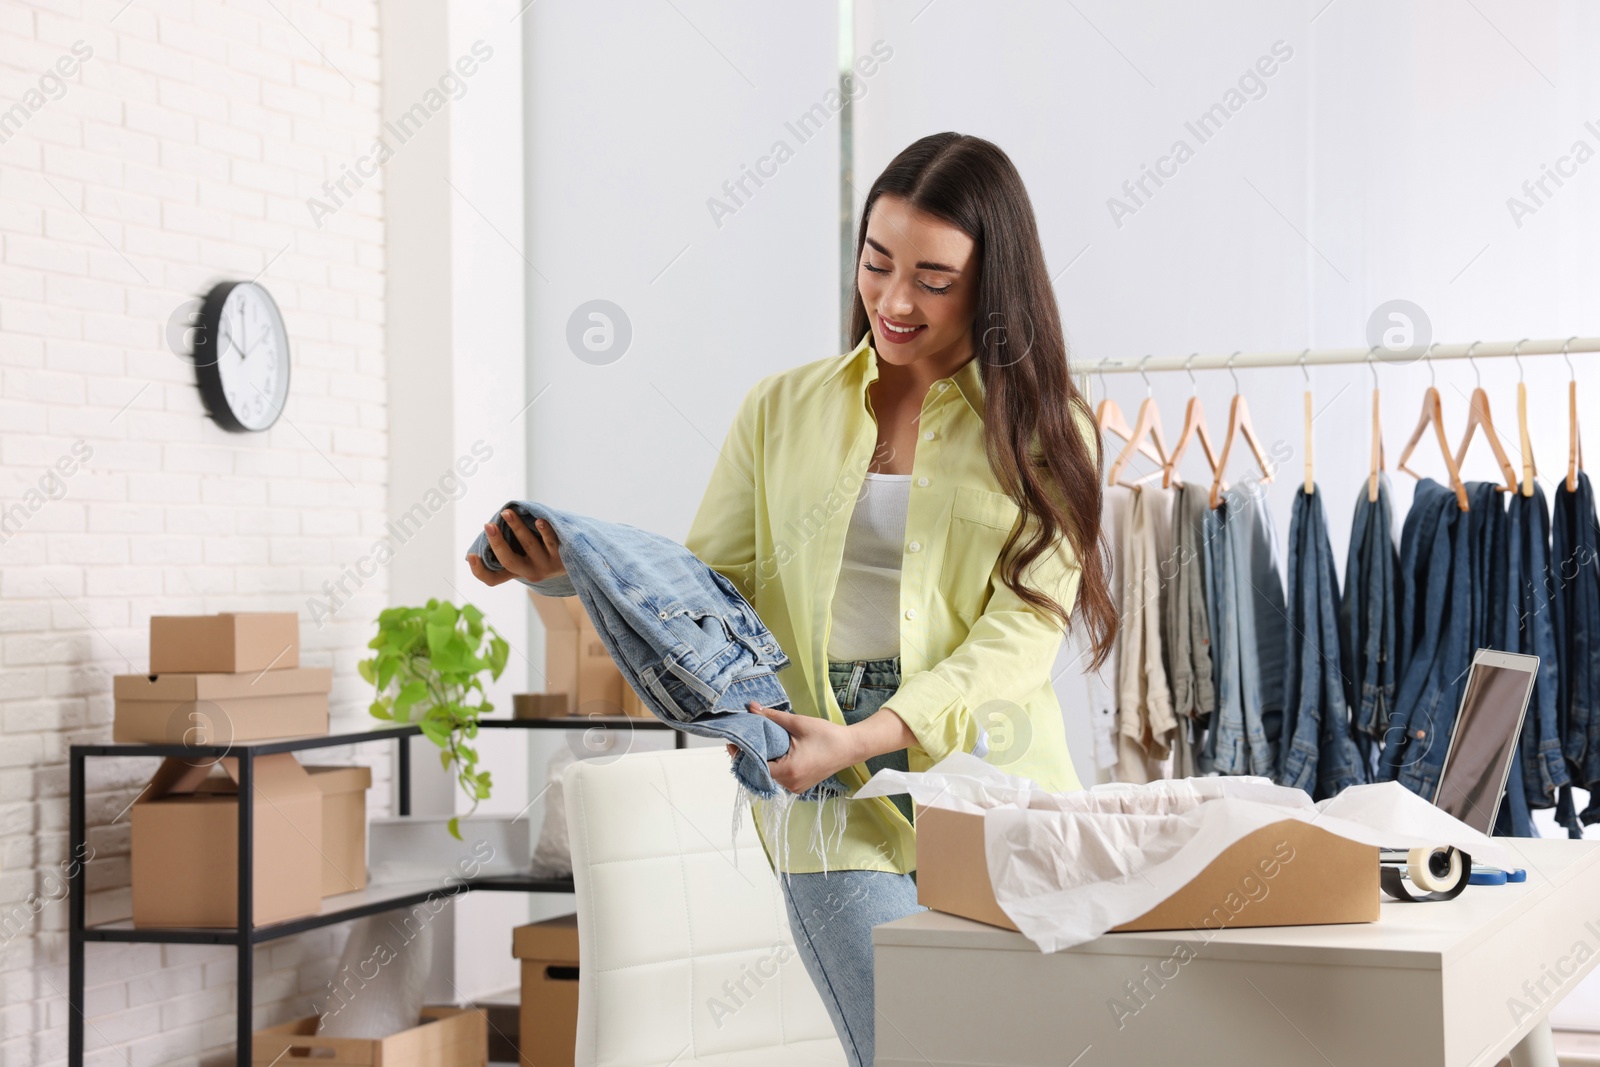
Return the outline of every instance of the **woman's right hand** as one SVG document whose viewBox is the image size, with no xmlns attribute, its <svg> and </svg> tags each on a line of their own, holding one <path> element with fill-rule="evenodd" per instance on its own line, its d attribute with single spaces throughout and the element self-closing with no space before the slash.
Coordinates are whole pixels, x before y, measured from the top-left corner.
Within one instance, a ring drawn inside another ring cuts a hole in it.
<svg viewBox="0 0 1600 1067">
<path fill-rule="evenodd" d="M 535 519 L 537 535 L 530 531 L 517 511 L 507 508 L 502 513 L 513 535 L 527 553 L 520 555 L 494 523 L 485 523 L 485 533 L 497 559 L 504 569 L 491 572 L 476 554 L 469 553 L 466 558 L 474 576 L 488 586 L 497 586 L 516 577 L 536 582 L 567 573 L 560 557 L 559 544 L 554 531 L 544 519 Z"/>
</svg>

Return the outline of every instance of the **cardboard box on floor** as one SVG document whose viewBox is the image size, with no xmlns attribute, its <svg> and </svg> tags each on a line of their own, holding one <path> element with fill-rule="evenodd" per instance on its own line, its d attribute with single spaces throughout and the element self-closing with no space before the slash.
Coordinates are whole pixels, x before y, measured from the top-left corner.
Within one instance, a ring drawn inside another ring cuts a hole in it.
<svg viewBox="0 0 1600 1067">
<path fill-rule="evenodd" d="M 521 1067 L 543 1067 L 550 1064 L 570 1064 L 574 1060 L 578 1005 L 578 934 L 576 913 L 517 927 L 513 932 L 513 955 L 521 960 L 521 1003 L 519 1047 Z"/>
<path fill-rule="evenodd" d="M 327 735 L 332 669 L 308 667 L 235 674 L 187 673 L 116 675 L 113 680 L 114 712 L 113 741 L 189 744 L 227 744 L 292 736 Z"/>
<path fill-rule="evenodd" d="M 132 908 L 135 927 L 224 927 L 237 925 L 238 869 L 238 757 L 226 757 L 218 773 L 210 761 L 195 763 L 167 757 L 132 808 Z M 317 913 L 321 905 L 320 879 L 306 877 L 306 872 L 321 869 L 322 793 L 290 752 L 253 758 L 253 922 L 258 926 Z"/>
<path fill-rule="evenodd" d="M 578 597 L 546 597 L 530 589 L 529 594 L 546 629 L 545 662 L 546 693 L 568 693 L 566 715 L 607 714 L 625 714 L 624 694 L 630 690 Z"/>
<path fill-rule="evenodd" d="M 1378 851 L 1297 819 L 1285 819 L 1248 834 L 1227 848 L 1186 885 L 1144 915 L 1112 928 L 1113 932 L 1147 930 L 1191 930 L 1245 927 L 1370 922 L 1378 920 L 1380 900 Z M 1010 929 L 1018 929 L 996 902 L 986 862 L 983 815 L 915 805 L 918 902 L 930 908 Z M 1270 893 L 1256 900 L 1248 897 L 1248 886 L 1261 883 L 1267 874 L 1262 863 L 1274 866 Z M 1293 849 L 1293 862 L 1277 862 L 1279 842 Z"/>
<path fill-rule="evenodd" d="M 286 669 L 299 666 L 298 615 L 293 612 L 245 612 L 192 616 L 153 616 L 150 620 L 150 673 L 231 673 Z"/>
<path fill-rule="evenodd" d="M 324 1067 L 487 1067 L 488 1034 L 487 1017 L 480 1008 L 424 1007 L 419 1025 L 382 1039 L 345 1038 L 316 1036 L 319 1019 L 314 1015 L 253 1032 L 250 1062 L 256 1067 L 279 1067 L 308 1061 Z"/>
<path fill-rule="evenodd" d="M 322 794 L 322 834 L 321 895 L 326 896 L 355 891 L 366 886 L 368 880 L 367 859 L 367 793 L 372 781 L 371 769 L 365 766 L 306 765 L 304 769 Z"/>
</svg>

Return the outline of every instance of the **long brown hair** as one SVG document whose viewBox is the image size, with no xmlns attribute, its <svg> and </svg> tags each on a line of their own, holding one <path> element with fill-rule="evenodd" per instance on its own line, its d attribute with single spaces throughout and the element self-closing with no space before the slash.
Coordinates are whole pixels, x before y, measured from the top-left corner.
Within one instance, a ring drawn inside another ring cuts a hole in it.
<svg viewBox="0 0 1600 1067">
<path fill-rule="evenodd" d="M 1005 543 L 1002 579 L 1019 597 L 1067 626 L 1074 614 L 1086 625 L 1094 670 L 1107 658 L 1119 624 L 1108 583 L 1108 551 L 1100 534 L 1102 461 L 1097 437 L 1087 438 L 1075 421 L 1080 417 L 1094 424 L 1087 403 L 1071 378 L 1059 310 L 1047 271 L 1029 196 L 1014 165 L 997 145 L 977 137 L 947 132 L 921 138 L 900 153 L 871 186 L 865 201 L 855 250 L 858 266 L 873 205 L 884 194 L 900 197 L 916 208 L 960 228 L 974 239 L 980 280 L 971 338 L 984 385 L 985 452 L 998 481 L 1022 511 L 1022 522 Z M 1064 536 L 1081 569 L 1076 609 L 1024 585 L 1020 576 Z M 849 336 L 861 339 L 870 328 L 868 313 L 856 289 Z M 1018 545 L 1024 529 L 1032 533 Z"/>
</svg>

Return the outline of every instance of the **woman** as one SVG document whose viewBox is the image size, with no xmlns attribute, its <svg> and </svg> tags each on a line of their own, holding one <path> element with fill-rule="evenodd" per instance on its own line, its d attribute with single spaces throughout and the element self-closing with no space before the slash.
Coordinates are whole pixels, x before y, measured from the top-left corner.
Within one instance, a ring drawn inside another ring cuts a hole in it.
<svg viewBox="0 0 1600 1067">
<path fill-rule="evenodd" d="M 1050 676 L 1074 604 L 1099 666 L 1117 628 L 1099 535 L 1101 463 L 1091 417 L 1068 373 L 1064 338 L 1029 199 L 1014 166 L 999 148 L 980 138 L 944 133 L 922 138 L 900 154 L 869 189 L 858 234 L 852 351 L 765 377 L 749 391 L 733 421 L 685 546 L 739 587 L 793 661 L 780 677 L 794 711 L 750 707 L 785 727 L 791 751 L 769 764 L 775 780 L 796 794 L 833 775 L 852 791 L 883 766 L 920 772 L 959 749 L 1054 790 L 1078 789 Z M 873 1063 L 874 1011 L 871 927 L 923 909 L 916 901 L 913 811 L 906 796 L 781 803 L 755 801 L 759 836 L 783 887 L 795 941 L 853 1065 Z M 542 528 L 527 559 L 496 552 L 534 581 L 561 571 L 552 533 Z"/>
</svg>

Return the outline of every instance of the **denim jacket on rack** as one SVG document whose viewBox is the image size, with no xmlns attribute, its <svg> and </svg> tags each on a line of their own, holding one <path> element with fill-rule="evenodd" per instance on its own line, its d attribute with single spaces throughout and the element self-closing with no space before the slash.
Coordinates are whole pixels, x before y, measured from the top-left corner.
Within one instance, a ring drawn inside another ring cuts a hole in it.
<svg viewBox="0 0 1600 1067">
<path fill-rule="evenodd" d="M 1504 648 L 1508 616 L 1513 614 L 1514 570 L 1510 545 L 1511 529 L 1503 498 L 1495 482 L 1476 481 L 1465 483 L 1471 510 L 1467 516 L 1471 562 L 1469 570 L 1470 598 L 1463 652 L 1469 659 L 1477 648 Z M 1498 836 L 1538 837 L 1533 826 L 1526 787 L 1520 743 L 1510 765 L 1505 791 L 1496 814 L 1493 831 Z M 1451 698 L 1459 704 L 1459 691 Z"/>
<path fill-rule="evenodd" d="M 1393 533 L 1393 507 L 1389 478 L 1380 472 L 1376 501 L 1369 501 L 1365 481 L 1358 496 L 1352 523 L 1339 616 L 1340 650 L 1347 701 L 1352 713 L 1351 732 L 1368 775 L 1375 771 L 1378 743 L 1383 737 L 1394 709 L 1397 685 L 1397 591 L 1399 560 Z"/>
<path fill-rule="evenodd" d="M 1590 804 L 1578 817 L 1584 825 L 1600 821 L 1600 539 L 1597 535 L 1595 498 L 1588 476 L 1580 470 L 1575 474 L 1575 491 L 1568 491 L 1564 477 L 1554 493 L 1551 572 L 1555 588 L 1554 612 L 1558 647 L 1558 727 L 1573 783 L 1590 792 Z M 1568 823 L 1569 833 L 1581 835 L 1581 830 Z"/>
<path fill-rule="evenodd" d="M 1287 665 L 1283 741 L 1278 778 L 1280 784 L 1304 789 L 1317 800 L 1331 798 L 1347 786 L 1363 783 L 1362 762 L 1350 735 L 1350 717 L 1341 670 L 1340 643 L 1335 606 L 1339 598 L 1338 582 L 1320 492 L 1307 494 L 1303 486 L 1296 490 L 1291 517 L 1287 571 L 1288 616 L 1283 630 Z"/>
<path fill-rule="evenodd" d="M 1474 638 L 1473 611 L 1474 547 L 1468 513 L 1460 512 L 1454 492 L 1428 477 L 1419 480 L 1402 530 L 1399 595 L 1399 671 L 1395 709 L 1386 728 L 1379 778 L 1397 781 L 1427 799 L 1433 800 L 1457 712 L 1463 678 L 1470 661 L 1470 646 Z"/>
<path fill-rule="evenodd" d="M 566 573 L 538 582 L 516 579 L 545 596 L 579 596 L 608 652 L 650 711 L 669 726 L 684 732 L 731 742 L 741 751 L 732 764 L 733 775 L 755 796 L 768 799 L 783 790 L 771 776 L 766 760 L 784 757 L 791 741 L 780 725 L 745 708 L 750 699 L 777 710 L 791 711 L 790 701 L 775 673 L 790 664 L 786 654 L 735 585 L 674 541 L 635 527 L 560 511 L 535 502 L 511 501 L 503 507 L 515 510 L 531 530 L 535 517 L 547 520 L 556 533 Z M 805 800 L 825 799 L 849 793 L 834 775 L 796 796 Z M 492 572 L 504 569 L 484 534 L 480 532 L 470 548 Z M 499 508 L 493 518 L 510 543 L 516 543 Z"/>
<path fill-rule="evenodd" d="M 1207 513 L 1205 529 L 1205 564 L 1217 706 L 1199 763 L 1209 773 L 1272 776 L 1276 770 L 1283 723 L 1285 601 L 1271 517 L 1258 482 L 1242 482 L 1228 489 L 1220 506 Z"/>
<path fill-rule="evenodd" d="M 1518 748 L 1525 798 L 1530 809 L 1555 807 L 1558 791 L 1570 784 L 1558 726 L 1558 653 L 1554 627 L 1549 552 L 1550 525 L 1543 488 L 1536 484 L 1532 496 L 1512 493 L 1506 505 L 1509 540 L 1505 557 L 1509 564 L 1508 598 L 1503 615 L 1500 641 L 1491 647 L 1539 656 L 1539 665 Z"/>
</svg>

